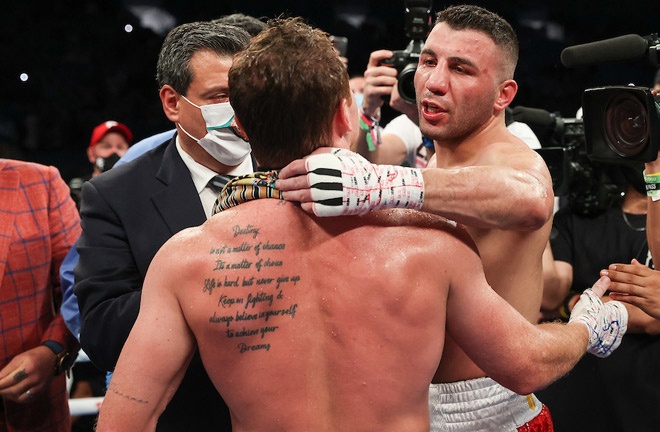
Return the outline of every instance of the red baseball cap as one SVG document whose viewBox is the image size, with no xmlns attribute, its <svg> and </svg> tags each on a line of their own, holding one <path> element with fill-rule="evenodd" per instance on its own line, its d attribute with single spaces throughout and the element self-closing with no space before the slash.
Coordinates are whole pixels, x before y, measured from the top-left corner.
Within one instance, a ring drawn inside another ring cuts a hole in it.
<svg viewBox="0 0 660 432">
<path fill-rule="evenodd" d="M 129 128 L 125 125 L 121 123 L 114 121 L 107 121 L 100 124 L 94 128 L 91 138 L 89 147 L 92 147 L 98 143 L 104 136 L 110 132 L 117 132 L 124 136 L 124 137 L 130 145 L 133 135 Z"/>
</svg>

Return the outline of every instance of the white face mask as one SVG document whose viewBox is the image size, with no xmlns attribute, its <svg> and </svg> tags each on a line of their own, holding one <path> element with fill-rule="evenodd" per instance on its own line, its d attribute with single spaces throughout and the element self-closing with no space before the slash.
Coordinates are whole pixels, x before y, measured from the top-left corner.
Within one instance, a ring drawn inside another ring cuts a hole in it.
<svg viewBox="0 0 660 432">
<path fill-rule="evenodd" d="M 251 147 L 249 143 L 235 133 L 231 125 L 234 118 L 234 112 L 229 102 L 199 106 L 193 103 L 184 96 L 180 95 L 190 104 L 200 109 L 206 124 L 207 134 L 201 139 L 197 139 L 191 135 L 179 124 L 184 133 L 194 140 L 208 153 L 215 159 L 225 165 L 230 166 L 235 166 L 240 164 L 248 157 L 251 152 Z"/>
</svg>

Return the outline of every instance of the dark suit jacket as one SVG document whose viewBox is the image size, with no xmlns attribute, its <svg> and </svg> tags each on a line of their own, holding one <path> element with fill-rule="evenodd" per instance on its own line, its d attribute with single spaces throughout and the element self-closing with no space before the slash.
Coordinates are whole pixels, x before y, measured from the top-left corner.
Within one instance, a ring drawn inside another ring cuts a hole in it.
<svg viewBox="0 0 660 432">
<path fill-rule="evenodd" d="M 59 311 L 62 295 L 59 279 L 59 266 L 80 233 L 79 219 L 75 205 L 69 194 L 69 190 L 56 168 L 32 163 L 0 159 L 0 339 L 0 369 L 4 368 L 16 355 L 37 347 L 47 340 L 56 341 L 70 352 L 77 353 L 80 345 L 66 327 Z M 54 378 L 44 392 L 35 395 L 29 403 L 17 403 L 2 399 L 0 403 L 0 431 L 27 431 L 46 430 L 54 432 L 71 430 L 65 379 L 63 374 Z"/>
<path fill-rule="evenodd" d="M 93 178 L 83 186 L 81 213 L 83 232 L 77 245 L 80 258 L 75 270 L 74 292 L 78 298 L 82 318 L 81 341 L 84 350 L 96 366 L 104 370 L 112 370 L 138 314 L 142 286 L 149 264 L 160 247 L 172 236 L 185 228 L 200 225 L 206 220 L 202 205 L 188 169 L 178 154 L 173 137 L 169 144 L 159 146 L 133 161 Z M 191 363 L 181 385 L 158 423 L 158 431 L 209 430 L 232 431 L 228 410 L 204 370 L 200 357 L 197 353 Z"/>
</svg>

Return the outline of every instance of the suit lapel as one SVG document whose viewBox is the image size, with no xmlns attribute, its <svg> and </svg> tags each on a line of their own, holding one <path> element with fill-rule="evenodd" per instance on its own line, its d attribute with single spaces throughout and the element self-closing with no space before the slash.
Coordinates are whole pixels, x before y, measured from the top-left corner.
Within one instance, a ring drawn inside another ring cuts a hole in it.
<svg viewBox="0 0 660 432">
<path fill-rule="evenodd" d="M 188 227 L 201 225 L 206 219 L 202 205 L 188 169 L 179 155 L 173 138 L 165 150 L 161 166 L 155 177 L 166 186 L 152 195 L 152 200 L 171 231 L 174 234 Z"/>
<path fill-rule="evenodd" d="M 9 246 L 11 241 L 16 208 L 16 203 L 18 198 L 19 176 L 18 171 L 2 170 L 3 166 L 0 164 L 0 281 L 3 279 Z"/>
</svg>

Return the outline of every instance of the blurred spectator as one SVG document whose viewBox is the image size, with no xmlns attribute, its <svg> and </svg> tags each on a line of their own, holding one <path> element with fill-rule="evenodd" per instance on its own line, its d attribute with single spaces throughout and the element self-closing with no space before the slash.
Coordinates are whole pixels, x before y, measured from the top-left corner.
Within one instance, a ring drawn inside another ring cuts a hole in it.
<svg viewBox="0 0 660 432">
<path fill-rule="evenodd" d="M 56 168 L 8 159 L 0 159 L 0 330 L 3 352 L 0 361 L 0 431 L 37 431 L 70 432 L 71 428 L 64 371 L 70 367 L 79 349 L 78 343 L 66 327 L 59 312 L 62 295 L 57 269 L 80 233 L 79 217 L 66 185 Z"/>
<path fill-rule="evenodd" d="M 234 14 L 224 15 L 219 18 L 212 20 L 213 23 L 220 24 L 227 24 L 236 26 L 244 30 L 252 37 L 254 37 L 266 28 L 264 21 L 253 16 L 240 13 L 232 13 Z"/>
<path fill-rule="evenodd" d="M 124 124 L 110 120 L 97 125 L 93 130 L 86 154 L 92 167 L 92 173 L 82 178 L 74 178 L 69 183 L 71 194 L 78 208 L 80 207 L 81 191 L 84 182 L 109 170 L 126 153 L 133 139 L 133 135 L 130 129 Z M 105 373 L 97 368 L 90 362 L 80 362 L 75 364 L 72 369 L 72 382 L 69 396 L 73 399 L 92 397 L 102 397 L 105 393 Z M 60 269 L 60 274 L 63 292 L 62 315 L 67 325 L 77 339 L 79 335 L 79 312 L 73 296 L 73 278 L 66 277 L 66 270 L 69 266 L 63 265 L 78 257 L 76 251 L 73 247 L 67 255 Z M 80 417 L 72 417 L 72 432 L 92 432 L 97 415 L 87 415 Z M 77 325 L 69 325 L 72 320 L 76 321 Z"/>
<path fill-rule="evenodd" d="M 365 84 L 365 80 L 363 75 L 353 75 L 349 80 L 349 85 L 354 94 L 362 94 L 364 89 Z M 361 107 L 361 102 L 360 105 Z"/>
<path fill-rule="evenodd" d="M 660 192 L 657 192 L 657 189 L 647 190 L 648 217 L 647 226 L 647 238 L 649 242 L 649 247 L 653 256 L 660 256 Z M 647 185 L 657 188 L 660 183 L 660 150 L 656 159 L 645 163 L 644 175 L 644 180 Z M 658 68 L 654 80 L 654 88 L 655 92 L 660 92 L 660 68 Z"/>
<path fill-rule="evenodd" d="M 69 183 L 71 195 L 79 210 L 80 207 L 81 191 L 84 182 L 111 169 L 129 149 L 133 136 L 131 130 L 124 124 L 114 121 L 106 121 L 96 126 L 93 130 L 87 152 L 88 159 L 92 167 L 92 171 L 87 176 L 72 179 Z M 74 279 L 73 274 L 73 269 L 78 260 L 78 255 L 75 247 L 69 251 L 60 268 L 60 275 L 63 294 L 62 314 L 66 324 L 75 337 L 79 339 L 80 325 L 80 316 L 76 298 L 73 292 Z"/>
<path fill-rule="evenodd" d="M 349 84 L 350 88 L 353 93 L 358 107 L 361 107 L 363 99 L 363 93 L 365 82 L 364 75 L 353 75 L 349 80 Z"/>
<path fill-rule="evenodd" d="M 578 363 L 572 372 L 537 394 L 550 409 L 557 430 L 564 432 L 592 430 L 596 431 L 655 431 L 660 421 L 660 413 L 657 409 L 660 404 L 660 372 L 657 365 L 660 354 L 660 321 L 652 318 L 635 306 L 626 305 L 629 314 L 628 331 L 617 351 L 607 358 L 601 359 L 587 355 Z M 600 271 L 613 263 L 629 263 L 633 258 L 648 267 L 653 265 L 647 240 L 646 225 L 647 201 L 641 163 L 634 167 L 625 165 L 619 167 L 625 182 L 624 200 L 595 216 L 578 215 L 570 206 L 564 206 L 556 213 L 550 240 L 554 263 L 544 262 L 544 280 L 556 280 L 555 286 L 566 298 L 556 314 L 547 318 L 554 319 L 558 314 L 566 318 L 580 293 L 598 279 Z"/>
<path fill-rule="evenodd" d="M 87 149 L 87 156 L 89 161 L 92 166 L 92 172 L 85 176 L 72 179 L 69 183 L 71 195 L 79 209 L 80 206 L 80 196 L 83 183 L 91 178 L 109 170 L 127 151 L 133 139 L 133 135 L 130 129 L 126 125 L 113 121 L 105 121 L 94 128 L 91 137 L 90 143 Z"/>
</svg>

